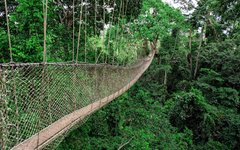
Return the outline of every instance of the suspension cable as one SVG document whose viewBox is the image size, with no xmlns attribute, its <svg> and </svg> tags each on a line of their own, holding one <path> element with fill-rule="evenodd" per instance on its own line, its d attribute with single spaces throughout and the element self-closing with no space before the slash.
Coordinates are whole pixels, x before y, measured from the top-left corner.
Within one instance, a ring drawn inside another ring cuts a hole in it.
<svg viewBox="0 0 240 150">
<path fill-rule="evenodd" d="M 115 0 L 113 0 L 113 13 L 112 13 L 112 16 L 110 14 L 109 17 L 110 19 L 109 20 L 110 20 L 110 28 L 111 28 L 114 20 L 114 11 L 115 11 Z M 108 32 L 108 46 L 107 46 L 107 49 L 110 51 L 111 30 L 109 30 L 109 32 Z M 111 3 L 110 3 L 110 0 L 109 0 L 109 7 Z M 114 57 L 114 53 L 113 53 L 113 57 Z M 110 11 L 111 11 L 111 10 Z M 111 12 L 110 12 L 111 13 Z"/>
<path fill-rule="evenodd" d="M 84 47 L 85 55 L 85 64 L 87 61 L 87 15 L 88 11 L 87 13 L 87 7 L 88 3 L 87 0 L 86 0 L 85 4 L 86 2 L 85 9 L 85 37 L 84 35 L 85 41 L 85 47 L 84 45 L 85 49 Z"/>
<path fill-rule="evenodd" d="M 5 4 L 5 11 L 6 15 L 7 27 L 8 37 L 8 41 L 10 53 L 10 63 L 14 62 L 13 61 L 12 53 L 11 38 L 10 28 L 9 25 L 10 27 L 9 22 L 8 13 L 7 0 L 4 0 Z"/>
<path fill-rule="evenodd" d="M 128 4 L 128 0 L 126 2 L 125 8 L 124 6 L 124 2 L 123 5 L 122 14 L 122 18 L 126 17 L 124 18 L 127 19 L 126 15 Z M 122 39 L 123 37 L 123 32 L 122 30 L 121 37 Z M 127 20 L 126 19 L 126 21 L 127 21 Z"/>
<path fill-rule="evenodd" d="M 74 63 L 74 59 L 75 55 L 74 57 L 75 53 L 74 55 L 75 51 L 75 0 L 73 0 L 73 32 L 72 37 L 73 35 L 72 40 L 73 38 L 72 45 L 73 48 L 72 49 L 72 60 Z"/>
<path fill-rule="evenodd" d="M 108 17 L 108 22 L 107 23 L 108 27 L 106 31 L 106 39 L 107 43 L 106 48 L 106 53 L 107 51 L 106 56 L 105 63 L 109 62 L 108 61 L 108 59 L 110 59 L 110 49 L 109 48 L 110 44 L 109 46 L 110 42 L 110 33 L 111 29 L 110 31 L 112 23 L 111 17 L 112 19 L 111 14 L 111 10 L 108 10 L 109 9 L 110 9 L 111 4 L 110 0 L 107 0 L 107 4 L 105 9 L 107 10 Z M 108 38 L 107 36 L 108 33 Z M 109 54 L 109 57 L 108 56 Z"/>
<path fill-rule="evenodd" d="M 100 53 L 97 57 L 95 64 L 97 64 L 99 60 L 101 55 L 102 55 L 103 52 L 105 47 L 104 43 L 105 39 L 105 35 L 102 35 L 103 36 L 102 39 L 102 48 Z M 105 15 L 105 8 L 106 10 L 105 5 L 105 0 L 103 0 L 103 7 L 102 5 L 103 11 L 103 32 L 105 29 L 105 20 L 106 22 Z M 103 61 L 104 59 L 104 53 L 103 55 Z M 102 33 L 104 34 L 104 32 Z"/>
<path fill-rule="evenodd" d="M 83 5 L 83 0 L 81 0 L 81 5 L 80 12 L 81 10 L 80 15 L 79 21 L 80 21 L 79 27 L 78 38 L 77 50 L 76 59 L 76 63 L 78 63 L 78 58 L 80 45 L 81 31 L 82 19 Z"/>
<path fill-rule="evenodd" d="M 102 51 L 104 51 L 105 47 L 105 32 L 106 18 L 106 11 L 105 13 L 106 7 L 105 0 L 103 0 L 103 34 L 102 47 Z M 104 60 L 104 54 L 103 56 L 103 62 Z M 107 54 L 106 55 L 107 57 Z M 100 55 L 99 56 L 100 58 Z"/>
<path fill-rule="evenodd" d="M 95 9 L 94 18 L 94 27 L 95 37 L 97 34 L 97 26 L 96 21 L 97 23 L 96 19 L 97 21 L 97 10 L 98 12 L 97 7 L 97 0 L 95 0 L 95 4 L 94 11 Z M 95 47 L 95 63 L 97 60 L 97 50 Z"/>
<path fill-rule="evenodd" d="M 118 24 L 115 35 L 115 43 L 117 46 L 116 45 L 117 52 L 117 56 L 118 54 L 118 35 L 120 24 L 120 19 L 122 15 L 121 14 L 122 9 L 123 5 L 123 0 L 121 0 L 119 11 L 118 18 L 117 17 L 118 21 Z"/>
<path fill-rule="evenodd" d="M 46 63 L 47 61 L 47 44 L 46 46 L 47 38 L 47 20 L 48 6 L 48 0 L 45 0 L 44 15 L 44 46 L 43 59 L 43 63 Z"/>
<path fill-rule="evenodd" d="M 113 9 L 112 20 L 112 24 L 113 24 L 115 16 L 115 2 L 116 4 L 115 0 L 113 2 Z M 114 64 L 114 58 L 115 60 L 114 56 L 115 58 L 115 52 L 113 48 L 112 64 Z M 109 41 L 111 37 L 110 36 L 109 34 Z M 113 35 L 114 37 L 114 32 Z M 109 44 L 109 46 L 110 46 L 110 45 Z"/>
</svg>

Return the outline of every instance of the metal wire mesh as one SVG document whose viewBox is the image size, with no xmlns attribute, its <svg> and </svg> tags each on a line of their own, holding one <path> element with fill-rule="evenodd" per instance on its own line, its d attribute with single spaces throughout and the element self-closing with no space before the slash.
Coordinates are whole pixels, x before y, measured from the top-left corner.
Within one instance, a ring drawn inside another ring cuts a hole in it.
<svg viewBox="0 0 240 150">
<path fill-rule="evenodd" d="M 145 66 L 150 62 L 143 59 L 131 67 L 119 67 L 107 65 L 69 64 L 53 64 L 49 63 L 43 64 L 2 64 L 0 70 L 0 108 L 1 121 L 0 132 L 0 143 L 2 149 L 10 149 L 29 138 L 37 134 L 42 130 L 67 115 L 88 105 L 98 101 L 101 103 L 107 103 L 108 101 L 101 102 L 101 99 L 105 98 L 117 92 L 128 84 L 134 79 L 143 73 L 143 71 L 149 66 Z M 80 118 L 71 125 L 71 124 L 60 134 L 54 138 L 46 148 L 50 149 L 57 146 L 59 143 L 69 131 L 71 129 L 78 126 L 84 119 Z"/>
</svg>

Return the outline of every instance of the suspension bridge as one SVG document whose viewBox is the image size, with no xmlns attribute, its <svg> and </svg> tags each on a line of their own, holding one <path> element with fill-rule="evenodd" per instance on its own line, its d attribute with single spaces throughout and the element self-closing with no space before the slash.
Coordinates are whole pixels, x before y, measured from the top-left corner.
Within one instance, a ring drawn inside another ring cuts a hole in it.
<svg viewBox="0 0 240 150">
<path fill-rule="evenodd" d="M 79 52 L 81 32 L 81 24 L 83 16 L 83 9 L 84 5 L 80 5 L 80 21 L 77 46 L 74 45 L 75 29 L 73 32 L 73 62 L 47 62 L 47 24 L 48 0 L 43 1 L 44 25 L 44 30 L 43 61 L 38 63 L 20 63 L 14 62 L 11 40 L 11 32 L 9 23 L 7 1 L 5 0 L 5 10 L 7 26 L 10 57 L 10 63 L 1 63 L 0 66 L 0 123 L 0 144 L 1 149 L 6 150 L 10 149 L 17 150 L 50 149 L 54 149 L 70 131 L 80 126 L 90 115 L 104 106 L 128 90 L 141 76 L 148 68 L 154 58 L 156 43 L 152 43 L 152 50 L 143 57 L 139 57 L 130 65 L 121 65 L 113 59 L 110 61 L 100 62 L 98 61 L 102 54 L 101 51 L 95 58 L 95 63 L 86 63 L 87 51 L 87 47 L 85 43 L 85 63 L 79 62 Z M 127 7 L 128 0 L 126 1 L 122 0 L 120 8 Z M 126 33 L 118 33 L 118 37 L 126 35 Z M 109 46 L 109 43 L 103 44 L 103 48 Z M 114 14 L 113 12 L 109 17 L 113 18 Z M 103 10 L 103 17 L 105 14 L 105 7 Z M 127 10 L 121 9 L 123 14 Z M 83 0 L 81 0 L 81 4 L 84 4 Z M 116 63 L 108 63 L 113 61 Z M 116 53 L 111 54 L 116 56 Z M 73 21 L 75 16 L 73 14 Z"/>
</svg>

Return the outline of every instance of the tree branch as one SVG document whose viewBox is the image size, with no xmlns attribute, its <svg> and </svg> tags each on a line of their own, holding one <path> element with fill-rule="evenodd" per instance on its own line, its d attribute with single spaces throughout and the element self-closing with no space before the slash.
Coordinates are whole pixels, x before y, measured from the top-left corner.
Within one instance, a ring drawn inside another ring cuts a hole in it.
<svg viewBox="0 0 240 150">
<path fill-rule="evenodd" d="M 129 141 L 121 145 L 118 149 L 119 150 L 123 149 L 122 148 L 130 143 L 134 137 L 132 137 Z"/>
</svg>

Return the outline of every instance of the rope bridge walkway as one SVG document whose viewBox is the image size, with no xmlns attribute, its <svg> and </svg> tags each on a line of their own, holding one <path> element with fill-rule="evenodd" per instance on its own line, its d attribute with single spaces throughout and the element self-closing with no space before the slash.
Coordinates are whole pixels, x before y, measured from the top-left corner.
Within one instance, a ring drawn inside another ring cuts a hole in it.
<svg viewBox="0 0 240 150">
<path fill-rule="evenodd" d="M 70 131 L 80 126 L 87 118 L 90 115 L 110 102 L 114 99 L 122 94 L 126 91 L 137 81 L 150 65 L 154 57 L 155 51 L 153 51 L 147 56 L 136 60 L 136 62 L 130 66 L 126 66 L 106 64 L 99 64 L 98 60 L 100 56 L 96 56 L 96 64 L 78 63 L 79 49 L 80 43 L 77 47 L 77 51 L 75 51 L 73 41 L 73 57 L 74 63 L 53 63 L 47 62 L 47 48 L 46 44 L 47 16 L 48 0 L 44 1 L 44 36 L 43 63 L 13 63 L 9 23 L 7 9 L 7 1 L 5 1 L 6 18 L 9 42 L 10 58 L 10 63 L 4 63 L 0 64 L 0 127 L 0 148 L 4 150 L 12 149 L 17 150 L 50 149 L 54 149 Z M 124 2 L 121 2 L 121 7 L 123 7 Z M 82 20 L 82 12 L 79 19 Z M 81 35 L 78 35 L 79 42 Z M 83 8 L 81 4 L 81 13 Z M 117 36 L 123 36 L 122 33 Z M 128 5 L 125 2 L 125 7 Z"/>
<path fill-rule="evenodd" d="M 41 64 L 11 65 L 11 64 L 2 66 L 0 71 L 1 85 L 1 103 L 5 102 L 3 110 L 4 120 L 2 127 L 2 131 L 8 140 L 1 144 L 3 144 L 12 147 L 17 143 L 21 143 L 12 149 L 31 149 L 42 148 L 58 137 L 58 136 L 63 134 L 76 125 L 86 117 L 102 107 L 129 89 L 139 78 L 149 66 L 153 57 L 153 52 L 150 56 L 137 63 L 134 67 L 119 67 L 107 65 L 96 65 L 80 64 L 76 65 L 68 64 L 53 64 L 39 65 Z M 20 113 L 25 115 L 19 116 Z M 11 107 L 12 110 L 7 110 Z"/>
</svg>

